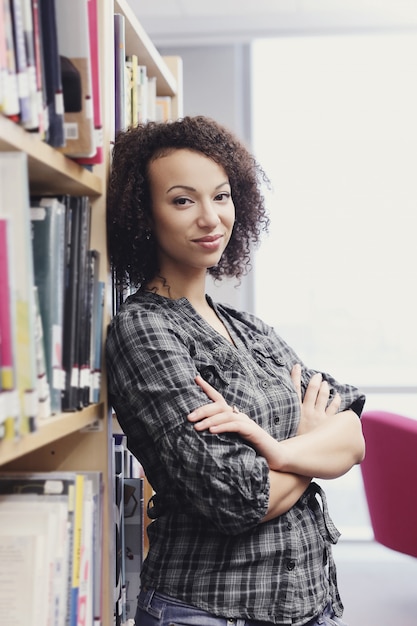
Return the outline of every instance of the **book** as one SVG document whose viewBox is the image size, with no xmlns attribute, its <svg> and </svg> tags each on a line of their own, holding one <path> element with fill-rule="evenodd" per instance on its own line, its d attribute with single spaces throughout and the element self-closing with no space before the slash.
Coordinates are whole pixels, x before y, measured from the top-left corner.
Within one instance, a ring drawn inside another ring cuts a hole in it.
<svg viewBox="0 0 417 626">
<path fill-rule="evenodd" d="M 95 152 L 91 157 L 80 158 L 76 159 L 81 165 L 91 165 L 103 163 L 103 138 L 102 115 L 101 94 L 100 65 L 98 26 L 98 7 L 97 0 L 88 0 L 88 18 L 92 83 L 93 99 L 93 118 L 94 130 Z"/>
<path fill-rule="evenodd" d="M 64 115 L 63 92 L 60 60 L 58 47 L 56 13 L 55 0 L 38 0 L 38 8 L 40 15 L 40 35 L 42 44 L 46 106 L 48 122 L 48 131 L 46 139 L 47 143 L 52 146 L 57 148 L 65 146 L 64 127 Z"/>
<path fill-rule="evenodd" d="M 26 70 L 28 86 L 28 101 L 29 117 L 23 125 L 26 130 L 31 131 L 39 131 L 41 124 L 40 114 L 37 90 L 36 63 L 35 50 L 35 38 L 32 7 L 32 0 L 21 0 L 22 22 L 23 38 L 26 55 Z"/>
<path fill-rule="evenodd" d="M 102 584 L 103 542 L 103 498 L 104 486 L 101 472 L 97 471 L 82 472 L 87 478 L 90 484 L 93 507 L 92 522 L 92 528 L 91 565 L 92 587 L 90 590 L 92 593 L 92 617 L 94 626 L 100 626 L 102 618 L 102 603 L 103 591 Z"/>
<path fill-rule="evenodd" d="M 137 83 L 138 58 L 136 54 L 126 56 L 125 63 L 125 118 L 127 127 L 136 125 L 138 120 L 137 113 L 137 91 L 136 87 Z"/>
<path fill-rule="evenodd" d="M 52 412 L 51 410 L 50 391 L 47 374 L 45 353 L 45 349 L 41 314 L 39 300 L 38 288 L 35 285 L 34 290 L 35 298 L 35 348 L 37 375 L 38 412 L 37 416 L 40 420 L 50 417 Z"/>
<path fill-rule="evenodd" d="M 94 619 L 93 614 L 93 542 L 95 507 L 93 492 L 93 485 L 88 475 L 84 473 L 83 513 L 80 546 L 79 581 L 78 588 L 77 607 L 76 626 L 93 626 Z"/>
<path fill-rule="evenodd" d="M 62 411 L 72 411 L 77 409 L 78 405 L 79 375 L 79 369 L 77 348 L 78 344 L 78 289 L 80 266 L 80 233 L 81 211 L 81 198 L 74 196 L 66 196 L 62 199 L 66 207 L 65 256 L 64 283 L 64 321 L 63 344 L 63 366 L 65 373 L 65 381 L 62 392 Z"/>
<path fill-rule="evenodd" d="M 2 10 L 0 22 L 3 21 L 4 39 L 4 50 L 6 67 L 3 71 L 4 90 L 2 108 L 3 113 L 15 122 L 19 121 L 20 108 L 18 88 L 18 79 L 15 55 L 15 47 L 14 43 L 11 7 L 9 0 L 1 0 L 0 6 Z"/>
<path fill-rule="evenodd" d="M 81 402 L 84 407 L 90 404 L 93 381 L 92 374 L 92 364 L 94 343 L 93 340 L 93 328 L 94 324 L 95 306 L 94 299 L 96 294 L 98 279 L 100 253 L 96 250 L 91 249 L 87 251 L 87 264 L 86 268 L 87 272 L 86 292 L 86 319 L 80 339 L 80 374 Z"/>
<path fill-rule="evenodd" d="M 10 390 L 14 388 L 14 381 L 15 375 L 13 361 L 13 336 L 11 292 L 11 274 L 10 259 L 11 253 L 10 248 L 11 244 L 10 233 L 10 219 L 0 216 L 0 334 L 1 338 L 0 347 L 0 390 Z"/>
<path fill-rule="evenodd" d="M 72 554 L 71 583 L 71 591 L 70 596 L 71 600 L 70 621 L 70 626 L 77 626 L 78 616 L 78 604 L 80 584 L 80 575 L 81 555 L 83 531 L 84 507 L 84 494 L 86 478 L 83 474 L 77 473 L 76 478 L 74 509 L 74 528 Z"/>
<path fill-rule="evenodd" d="M 88 266 L 89 248 L 91 224 L 91 205 L 88 197 L 83 195 L 80 199 L 79 211 L 80 209 L 79 238 L 79 272 L 76 309 L 77 315 L 76 352 L 75 358 L 77 367 L 79 372 L 78 383 L 78 389 L 74 391 L 74 395 L 77 399 L 77 408 L 84 407 L 84 400 L 89 401 L 90 355 L 89 350 L 90 346 L 89 331 L 91 320 L 89 314 L 89 270 Z M 85 387 L 86 393 L 83 392 Z"/>
<path fill-rule="evenodd" d="M 56 527 L 54 513 L 49 513 L 47 508 L 35 509 L 31 506 L 22 507 L 22 503 L 13 503 L 13 508 L 5 505 L 0 501 L 0 579 L 3 583 L 0 587 L 0 616 L 2 624 L 12 623 L 18 626 L 34 626 L 41 624 L 51 623 L 49 612 L 50 605 L 49 598 L 52 593 L 52 571 L 53 565 L 49 552 L 51 546 L 55 547 L 54 528 Z M 24 603 L 21 595 L 24 594 Z"/>
<path fill-rule="evenodd" d="M 47 376 L 51 396 L 51 409 L 53 414 L 60 413 L 62 407 L 61 396 L 64 385 L 62 358 L 64 307 L 64 270 L 65 238 L 65 205 L 56 197 L 31 198 L 31 209 L 32 241 L 35 283 L 38 289 L 40 308 L 43 330 Z"/>
<path fill-rule="evenodd" d="M 31 0 L 32 8 L 33 29 L 35 64 L 36 88 L 37 101 L 39 120 L 39 126 L 38 133 L 40 139 L 47 141 L 48 136 L 49 122 L 46 90 L 45 69 L 43 55 L 43 47 L 41 33 L 41 21 L 39 0 Z"/>
<path fill-rule="evenodd" d="M 148 77 L 147 82 L 147 121 L 156 121 L 156 104 L 157 92 L 156 77 L 152 76 L 153 77 Z"/>
<path fill-rule="evenodd" d="M 18 535 L 23 531 L 29 532 L 41 541 L 42 549 L 29 570 L 32 579 L 36 578 L 42 583 L 38 590 L 38 603 L 26 624 L 51 624 L 55 626 L 65 626 L 68 621 L 69 595 L 70 591 L 69 576 L 73 550 L 74 512 L 74 492 L 76 481 L 76 473 L 34 473 L 23 472 L 14 474 L 0 473 L 0 536 L 3 530 L 1 522 L 1 514 L 9 513 L 10 519 L 9 536 Z M 20 586 L 8 600 L 10 602 L 16 593 L 21 603 Z M 24 570 L 29 568 L 28 558 L 24 554 L 23 559 Z M 41 516 L 42 524 L 37 527 L 36 520 Z M 23 519 L 27 519 L 27 531 L 23 523 Z M 10 568 L 10 556 L 5 562 Z"/>
<path fill-rule="evenodd" d="M 19 414 L 16 399 L 16 379 L 14 363 L 14 350 L 13 343 L 14 337 L 12 317 L 12 299 L 11 284 L 12 280 L 10 275 L 11 269 L 9 261 L 10 252 L 9 219 L 0 217 L 0 439 L 13 437 Z M 15 409 L 13 414 L 13 404 Z"/>
<path fill-rule="evenodd" d="M 138 66 L 137 75 L 136 92 L 137 90 L 137 119 L 138 123 L 145 123 L 148 119 L 148 86 L 147 67 L 139 64 Z"/>
<path fill-rule="evenodd" d="M 126 56 L 125 45 L 125 19 L 122 14 L 114 13 L 114 36 L 115 38 L 114 45 L 115 91 L 115 131 L 116 135 L 120 131 L 125 130 L 126 126 L 126 119 L 125 115 L 126 107 L 125 103 L 126 99 L 125 60 Z"/>
<path fill-rule="evenodd" d="M 1 152 L 0 157 L 0 217 L 10 219 L 11 229 L 10 264 L 13 269 L 13 282 L 11 286 L 14 308 L 12 316 L 15 326 L 16 366 L 16 387 L 18 391 L 20 405 L 19 434 L 25 434 L 36 429 L 37 403 L 37 381 L 35 347 L 34 280 L 33 261 L 30 226 L 28 169 L 27 154 L 19 152 Z"/>
<path fill-rule="evenodd" d="M 61 70 L 61 80 L 63 88 L 64 110 L 64 123 L 65 145 L 61 150 L 66 155 L 72 157 L 92 157 L 95 153 L 95 148 L 93 114 L 93 98 L 88 15 L 87 0 L 55 0 L 57 31 Z"/>
<path fill-rule="evenodd" d="M 16 71 L 17 75 L 19 106 L 19 121 L 24 126 L 30 122 L 31 118 L 29 90 L 29 80 L 26 49 L 24 38 L 22 0 L 10 0 L 12 18 Z"/>
<path fill-rule="evenodd" d="M 155 117 L 156 121 L 160 122 L 164 122 L 172 120 L 172 98 L 169 96 L 157 96 L 155 104 Z"/>
<path fill-rule="evenodd" d="M 4 102 L 6 95 L 7 65 L 6 38 L 5 27 L 5 21 L 3 4 L 6 0 L 0 0 L 0 112 L 4 112 Z"/>
<path fill-rule="evenodd" d="M 92 326 L 91 335 L 91 375 L 90 398 L 90 403 L 98 403 L 100 399 L 101 382 L 102 360 L 103 332 L 104 307 L 105 297 L 105 285 L 104 281 L 97 280 L 94 286 Z"/>
</svg>

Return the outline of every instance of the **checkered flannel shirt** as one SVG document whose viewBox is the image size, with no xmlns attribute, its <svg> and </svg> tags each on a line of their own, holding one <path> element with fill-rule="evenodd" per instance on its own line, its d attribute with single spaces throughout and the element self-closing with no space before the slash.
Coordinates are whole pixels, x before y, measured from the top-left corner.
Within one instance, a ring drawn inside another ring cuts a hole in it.
<svg viewBox="0 0 417 626">
<path fill-rule="evenodd" d="M 148 529 L 150 548 L 140 576 L 142 587 L 153 588 L 217 615 L 266 621 L 276 624 L 299 626 L 317 614 L 331 600 L 337 615 L 341 615 L 343 607 L 338 593 L 331 544 L 337 541 L 339 535 L 330 518 L 322 489 L 313 483 L 288 512 L 266 523 L 260 523 L 267 511 L 269 496 L 268 466 L 264 458 L 236 434 L 213 435 L 207 431 L 197 432 L 185 416 L 209 400 L 193 380 L 198 373 L 221 393 L 229 405 L 236 405 L 279 441 L 296 435 L 300 414 L 299 402 L 290 377 L 291 367 L 300 360 L 294 352 L 271 328 L 255 317 L 209 301 L 233 338 L 233 346 L 201 318 L 186 299 L 170 300 L 153 293 L 139 292 L 127 300 L 110 325 L 106 348 L 110 400 L 128 440 L 128 446 L 141 463 L 155 492 L 151 512 L 154 519 Z M 349 407 L 360 415 L 365 398 L 354 387 L 337 383 L 330 375 L 323 374 L 333 392 L 338 391 L 342 398 L 341 411 Z M 304 390 L 313 372 L 302 365 L 302 382 Z"/>
</svg>

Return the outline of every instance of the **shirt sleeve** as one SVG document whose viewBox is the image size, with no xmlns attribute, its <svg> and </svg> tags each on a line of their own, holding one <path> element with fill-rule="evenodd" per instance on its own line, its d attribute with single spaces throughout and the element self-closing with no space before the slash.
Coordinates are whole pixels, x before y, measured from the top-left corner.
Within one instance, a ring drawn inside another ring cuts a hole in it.
<svg viewBox="0 0 417 626">
<path fill-rule="evenodd" d="M 206 431 L 198 433 L 187 419 L 188 413 L 209 401 L 194 380 L 198 372 L 190 350 L 179 330 L 158 314 L 127 312 L 114 319 L 107 340 L 106 350 L 110 400 L 128 440 L 129 447 L 135 455 L 140 446 L 140 438 L 145 439 L 153 459 L 144 459 L 144 468 L 153 467 L 149 479 L 155 491 L 156 515 L 167 509 L 178 508 L 191 514 L 201 516 L 220 531 L 227 534 L 241 533 L 257 525 L 266 513 L 269 500 L 269 471 L 266 461 L 251 447 L 234 434 L 214 435 Z"/>
</svg>

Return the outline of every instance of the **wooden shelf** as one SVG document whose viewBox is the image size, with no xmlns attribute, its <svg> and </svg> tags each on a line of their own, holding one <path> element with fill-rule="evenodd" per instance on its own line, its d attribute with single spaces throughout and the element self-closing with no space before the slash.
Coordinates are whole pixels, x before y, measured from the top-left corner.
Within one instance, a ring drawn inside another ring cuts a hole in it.
<svg viewBox="0 0 417 626">
<path fill-rule="evenodd" d="M 57 151 L 41 140 L 37 136 L 26 131 L 17 124 L 0 114 L 0 151 L 23 151 L 28 155 L 29 175 L 31 194 L 65 194 L 97 196 L 103 193 L 103 184 L 102 179 Z"/>
<path fill-rule="evenodd" d="M 66 436 L 79 431 L 84 428 L 94 425 L 97 420 L 103 420 L 104 416 L 104 403 L 92 405 L 81 411 L 60 414 L 39 422 L 39 426 L 37 431 L 31 434 L 24 436 L 18 440 L 6 440 L 0 441 L 0 457 L 2 465 L 32 452 L 44 446 L 59 440 Z"/>
<path fill-rule="evenodd" d="M 147 65 L 147 76 L 155 76 L 157 80 L 157 93 L 161 96 L 175 96 L 178 91 L 178 86 L 175 78 L 159 53 L 151 40 L 139 22 L 126 0 L 114 0 L 114 12 L 124 15 L 125 19 L 125 30 L 126 54 L 137 54 L 140 65 Z"/>
</svg>

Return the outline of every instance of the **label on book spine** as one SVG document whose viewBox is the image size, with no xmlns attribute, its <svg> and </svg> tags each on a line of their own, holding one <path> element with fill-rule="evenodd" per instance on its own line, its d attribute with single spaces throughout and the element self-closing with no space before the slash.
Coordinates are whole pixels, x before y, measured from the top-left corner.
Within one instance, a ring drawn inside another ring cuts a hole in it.
<svg viewBox="0 0 417 626">
<path fill-rule="evenodd" d="M 55 108 L 58 115 L 63 115 L 64 113 L 64 105 L 63 94 L 64 93 L 60 92 L 56 94 L 55 95 Z"/>
<path fill-rule="evenodd" d="M 52 385 L 54 389 L 63 390 L 65 389 L 65 372 L 60 368 L 54 368 L 52 371 L 53 378 Z"/>
<path fill-rule="evenodd" d="M 77 367 L 73 367 L 71 373 L 71 386 L 74 387 L 79 387 L 79 381 L 80 375 L 79 368 Z"/>
<path fill-rule="evenodd" d="M 38 395 L 36 390 L 27 390 L 24 394 L 24 409 L 25 415 L 30 416 L 36 416 L 38 411 Z"/>
</svg>

